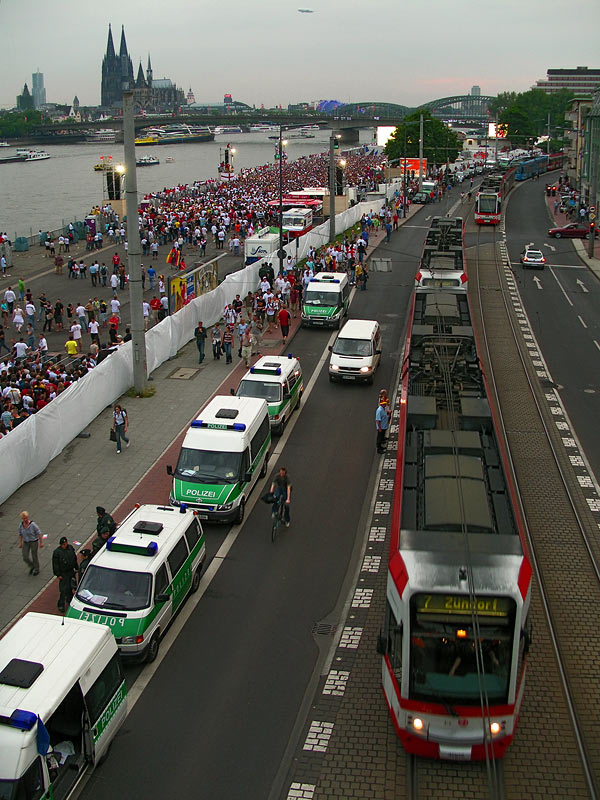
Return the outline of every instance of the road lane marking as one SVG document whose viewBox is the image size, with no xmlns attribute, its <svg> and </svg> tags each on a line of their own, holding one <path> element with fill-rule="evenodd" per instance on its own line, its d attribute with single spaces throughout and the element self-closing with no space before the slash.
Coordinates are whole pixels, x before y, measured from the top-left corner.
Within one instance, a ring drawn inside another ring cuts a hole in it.
<svg viewBox="0 0 600 800">
<path fill-rule="evenodd" d="M 554 267 L 551 267 L 549 270 L 551 274 L 554 278 L 556 282 L 568 303 L 573 307 L 573 302 L 568 295 L 563 286 L 554 272 Z"/>
<path fill-rule="evenodd" d="M 578 318 L 583 327 L 587 329 L 588 327 L 586 323 L 584 321 L 580 315 L 578 315 Z"/>
</svg>

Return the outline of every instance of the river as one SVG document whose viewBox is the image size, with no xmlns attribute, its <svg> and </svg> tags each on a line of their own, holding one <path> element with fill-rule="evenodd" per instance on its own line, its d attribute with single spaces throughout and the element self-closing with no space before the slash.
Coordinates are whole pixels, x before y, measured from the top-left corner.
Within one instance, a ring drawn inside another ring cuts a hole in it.
<svg viewBox="0 0 600 800">
<path fill-rule="evenodd" d="M 45 149 L 51 156 L 49 160 L 0 165 L 0 230 L 14 240 L 18 236 L 31 236 L 39 230 L 54 230 L 75 219 L 83 220 L 92 207 L 103 202 L 103 173 L 94 171 L 93 167 L 102 156 L 112 155 L 114 164 L 123 161 L 123 145 L 78 144 L 40 146 L 33 149 Z M 221 152 L 228 143 L 235 148 L 234 169 L 247 168 L 273 162 L 276 142 L 269 140 L 267 133 L 244 133 L 217 136 L 213 143 L 194 143 L 165 146 L 136 148 L 137 155 L 158 155 L 160 165 L 136 169 L 139 195 L 180 184 L 217 177 L 217 166 L 222 159 Z M 315 131 L 315 139 L 290 139 L 286 148 L 290 160 L 327 150 L 330 130 Z M 361 130 L 360 143 L 371 143 L 373 131 Z M 11 155 L 15 150 L 2 147 L 0 155 Z M 166 163 L 166 156 L 172 157 L 174 162 Z"/>
</svg>

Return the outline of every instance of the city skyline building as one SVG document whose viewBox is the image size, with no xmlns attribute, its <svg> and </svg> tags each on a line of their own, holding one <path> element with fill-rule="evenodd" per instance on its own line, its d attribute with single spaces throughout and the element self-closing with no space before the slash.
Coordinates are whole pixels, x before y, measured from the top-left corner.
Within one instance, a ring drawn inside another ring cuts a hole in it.
<svg viewBox="0 0 600 800">
<path fill-rule="evenodd" d="M 576 94 L 591 94 L 600 88 L 600 69 L 596 68 L 589 68 L 586 66 L 578 66 L 575 68 L 568 68 L 548 69 L 546 79 L 539 79 L 532 88 L 538 88 L 549 94 L 557 92 L 561 90 L 567 90 Z"/>
<path fill-rule="evenodd" d="M 46 103 L 46 90 L 44 86 L 44 74 L 40 72 L 38 67 L 36 72 L 32 73 L 32 93 L 34 108 L 38 109 L 39 108 Z"/>
<path fill-rule="evenodd" d="M 17 110 L 22 111 L 32 110 L 34 107 L 34 102 L 33 97 L 30 92 L 27 84 L 25 82 L 23 90 L 21 94 L 17 96 L 16 100 Z"/>
<path fill-rule="evenodd" d="M 471 93 L 470 91 L 471 96 L 480 96 L 481 94 L 481 87 L 477 85 L 473 85 L 471 88 Z"/>
</svg>

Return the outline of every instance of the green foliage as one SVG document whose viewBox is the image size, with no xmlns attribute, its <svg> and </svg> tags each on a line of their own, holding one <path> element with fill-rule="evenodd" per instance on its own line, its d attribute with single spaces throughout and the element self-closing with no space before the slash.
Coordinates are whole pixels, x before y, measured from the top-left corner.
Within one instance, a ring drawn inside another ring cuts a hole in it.
<svg viewBox="0 0 600 800">
<path fill-rule="evenodd" d="M 153 397 L 156 393 L 156 387 L 153 385 L 149 385 L 139 393 L 133 388 L 129 389 L 124 395 L 131 398 L 149 398 Z"/>
<path fill-rule="evenodd" d="M 422 112 L 418 110 L 404 118 L 403 122 L 398 126 L 386 144 L 384 151 L 390 161 L 404 157 L 413 158 L 419 156 L 419 123 L 420 113 L 423 113 L 424 122 L 423 133 L 423 156 L 428 159 L 428 164 L 441 164 L 447 161 L 454 162 L 462 147 L 461 143 L 456 133 L 439 120 L 433 117 L 430 111 L 424 109 Z"/>
<path fill-rule="evenodd" d="M 42 118 L 40 112 L 36 110 L 30 110 L 23 112 L 0 112 L 0 137 L 5 138 L 17 138 L 25 135 L 39 124 Z"/>
<path fill-rule="evenodd" d="M 558 129 L 558 136 L 562 136 L 562 130 L 565 126 L 565 113 L 574 95 L 566 89 L 550 94 L 545 93 L 542 89 L 533 89 L 523 93 L 507 92 L 499 94 L 490 104 L 490 110 L 492 114 L 498 117 L 499 122 L 508 125 L 508 137 L 513 144 L 522 145 L 529 139 L 536 138 L 542 135 L 547 135 L 548 114 L 550 114 L 551 134 L 554 129 Z"/>
</svg>

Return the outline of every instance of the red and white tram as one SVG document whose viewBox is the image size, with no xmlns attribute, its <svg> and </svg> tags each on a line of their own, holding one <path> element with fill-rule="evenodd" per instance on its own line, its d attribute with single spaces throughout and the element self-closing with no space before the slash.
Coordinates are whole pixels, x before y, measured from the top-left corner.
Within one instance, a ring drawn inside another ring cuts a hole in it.
<svg viewBox="0 0 600 800">
<path fill-rule="evenodd" d="M 386 701 L 397 732 L 407 752 L 427 757 L 470 761 L 502 756 L 513 739 L 523 697 L 529 638 L 528 618 L 532 574 L 506 453 L 488 396 L 472 327 L 467 292 L 461 288 L 416 288 L 412 298 L 402 369 L 396 483 L 394 495 L 385 623 L 378 644 L 382 659 L 382 682 Z"/>
</svg>

